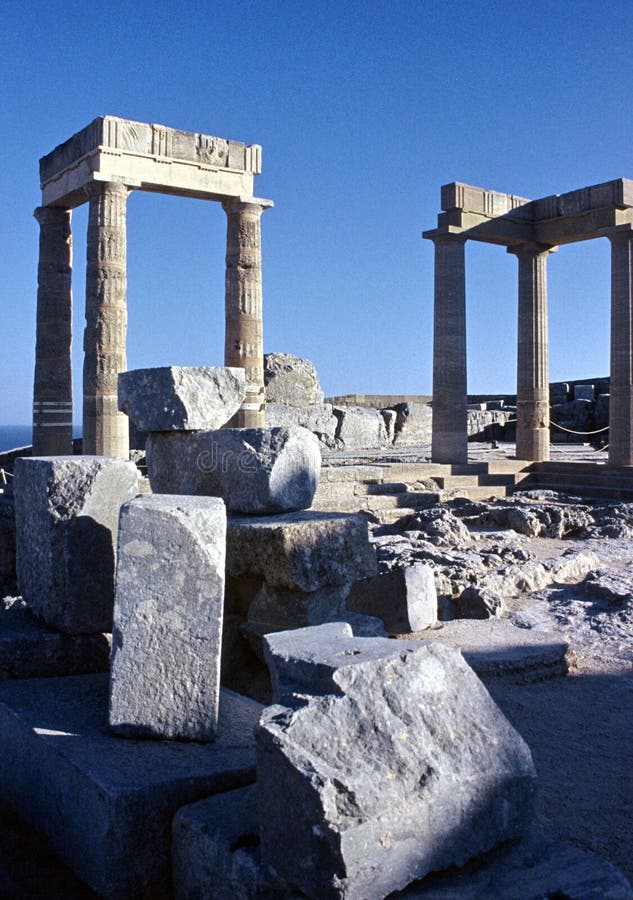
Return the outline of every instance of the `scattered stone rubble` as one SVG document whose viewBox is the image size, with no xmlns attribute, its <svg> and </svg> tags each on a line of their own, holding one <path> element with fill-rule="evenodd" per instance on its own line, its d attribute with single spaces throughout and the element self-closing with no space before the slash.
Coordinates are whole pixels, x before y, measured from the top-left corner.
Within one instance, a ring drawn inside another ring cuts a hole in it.
<svg viewBox="0 0 633 900">
<path fill-rule="evenodd" d="M 154 390 L 151 373 L 135 373 L 126 386 L 126 406 L 151 427 L 147 458 L 154 494 L 134 497 L 138 485 L 134 465 L 99 457 L 22 460 L 16 473 L 18 580 L 26 600 L 3 604 L 17 628 L 0 653 L 0 796 L 46 834 L 58 853 L 95 892 L 113 898 L 166 895 L 173 861 L 173 891 L 176 898 L 337 897 L 379 900 L 396 890 L 423 897 L 431 881 L 447 891 L 462 877 L 453 867 L 474 866 L 478 884 L 508 883 L 525 897 L 536 883 L 549 897 L 593 882 L 620 898 L 632 893 L 613 867 L 531 832 L 536 781 L 530 750 L 497 707 L 475 673 L 493 677 L 531 668 L 538 676 L 562 674 L 566 643 L 535 627 L 520 663 L 511 635 L 531 623 L 497 617 L 516 594 L 581 583 L 589 602 L 631 607 L 627 580 L 601 568 L 592 550 L 541 559 L 524 545 L 529 536 L 560 540 L 573 533 L 594 541 L 599 528 L 630 528 L 629 511 L 610 505 L 605 512 L 527 497 L 486 505 L 465 500 L 418 510 L 391 526 L 374 527 L 370 543 L 366 517 L 307 511 L 319 473 L 317 440 L 300 426 L 218 431 L 218 416 L 229 418 L 239 390 L 211 422 L 180 413 L 168 430 L 156 428 L 165 410 L 174 410 L 182 384 L 197 397 L 195 369 L 166 389 L 161 369 Z M 220 686 L 221 656 L 235 645 L 222 639 L 228 627 L 266 657 L 275 705 L 266 707 Z M 89 674 L 77 660 L 114 619 L 111 674 Z M 213 482 L 199 483 L 200 456 L 210 437 L 225 451 Z M 248 492 L 235 448 L 245 441 L 266 487 Z M 436 621 L 495 613 L 486 621 L 488 652 L 478 642 L 476 622 Z M 104 585 L 87 604 L 90 565 Z M 167 491 L 167 480 L 172 467 L 185 490 Z M 50 666 L 54 652 L 69 654 L 67 668 Z M 173 449 L 169 465 L 157 461 L 167 441 Z M 396 436 L 398 411 L 381 421 Z M 304 392 L 319 400 L 308 370 Z M 24 618 L 41 619 L 31 637 Z M 18 670 L 4 665 L 13 648 Z M 276 389 L 285 397 L 282 371 Z"/>
</svg>

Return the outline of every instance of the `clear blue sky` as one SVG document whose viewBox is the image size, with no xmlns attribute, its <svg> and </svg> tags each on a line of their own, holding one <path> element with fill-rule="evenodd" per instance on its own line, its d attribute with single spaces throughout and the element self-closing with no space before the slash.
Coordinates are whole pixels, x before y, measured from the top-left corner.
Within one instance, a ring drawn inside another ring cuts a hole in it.
<svg viewBox="0 0 633 900">
<path fill-rule="evenodd" d="M 33 372 L 38 228 L 31 211 L 39 204 L 38 159 L 100 114 L 111 114 L 263 145 L 263 174 L 256 179 L 256 194 L 276 201 L 263 218 L 265 351 L 288 351 L 315 361 L 326 393 L 427 393 L 431 385 L 433 246 L 419 235 L 435 224 L 442 184 L 456 180 L 534 198 L 633 174 L 631 127 L 633 5 L 630 0 L 414 2 L 189 2 L 1 2 L 0 323 L 0 424 L 29 423 Z M 128 200 L 128 366 L 222 364 L 225 216 L 218 204 L 138 193 Z M 609 339 L 609 245 L 605 239 L 561 248 L 549 261 L 551 380 L 607 374 Z M 517 260 L 495 246 L 467 245 L 467 291 L 470 392 L 515 390 Z M 85 255 L 86 207 L 74 212 L 74 368 L 76 408 L 80 408 Z"/>
</svg>

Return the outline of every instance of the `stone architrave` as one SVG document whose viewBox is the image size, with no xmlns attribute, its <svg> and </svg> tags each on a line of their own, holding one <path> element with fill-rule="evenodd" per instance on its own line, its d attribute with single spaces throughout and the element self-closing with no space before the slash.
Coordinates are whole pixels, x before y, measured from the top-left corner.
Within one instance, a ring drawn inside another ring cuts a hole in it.
<svg viewBox="0 0 633 900">
<path fill-rule="evenodd" d="M 225 294 L 225 365 L 245 368 L 246 377 L 246 398 L 231 424 L 235 427 L 263 427 L 265 423 L 265 408 L 261 253 L 261 213 L 272 204 L 261 199 L 240 197 L 223 200 L 223 207 L 227 216 L 227 238 Z"/>
<path fill-rule="evenodd" d="M 115 555 L 120 507 L 135 496 L 138 490 L 138 471 L 133 463 L 109 457 L 61 457 L 16 459 L 14 485 L 15 497 L 17 572 L 19 591 L 34 613 L 48 624 L 70 634 L 111 631 L 114 593 Z"/>
<path fill-rule="evenodd" d="M 633 466 L 633 236 L 633 231 L 627 230 L 608 234 L 611 244 L 611 346 L 609 446 L 609 464 L 615 466 Z"/>
<path fill-rule="evenodd" d="M 293 665 L 292 642 L 296 643 L 296 667 L 303 668 L 304 692 L 294 696 L 291 706 L 270 706 L 264 712 L 256 731 L 262 864 L 310 897 L 379 900 L 433 871 L 461 865 L 499 843 L 523 835 L 534 813 L 536 776 L 529 748 L 501 713 L 481 682 L 457 651 L 435 644 L 402 649 L 397 645 L 376 654 L 372 646 L 396 642 L 331 635 L 332 625 L 268 637 L 272 666 L 276 666 L 275 640 L 283 641 L 285 665 Z M 310 670 L 322 696 L 310 695 Z M 323 628 L 322 651 L 314 647 Z M 303 642 L 310 642 L 310 660 L 304 651 Z"/>
<path fill-rule="evenodd" d="M 127 371 L 118 375 L 118 408 L 131 419 L 138 430 L 149 432 L 218 429 L 228 421 L 240 407 L 245 395 L 245 378 L 243 369 L 223 367 L 177 367 L 172 366 Z"/>
<path fill-rule="evenodd" d="M 92 182 L 85 188 L 90 201 L 87 246 L 86 291 L 86 325 L 84 334 L 83 407 L 83 453 L 90 454 L 117 456 L 127 459 L 129 455 L 128 418 L 118 411 L 118 373 L 127 370 L 126 353 L 127 313 L 126 296 L 127 277 L 126 270 L 126 202 L 129 191 L 125 184 Z"/>
<path fill-rule="evenodd" d="M 146 446 L 148 473 L 152 490 L 157 493 L 201 495 L 221 497 L 225 501 L 228 512 L 259 515 L 304 509 L 310 506 L 318 485 L 321 462 L 319 445 L 315 436 L 302 427 L 289 428 L 226 428 L 216 431 L 151 433 Z"/>
<path fill-rule="evenodd" d="M 465 270 L 465 238 L 460 235 L 438 233 L 433 237 L 435 248 L 435 280 L 432 425 L 432 461 L 440 463 L 467 463 L 467 368 L 466 345 Z"/>
<path fill-rule="evenodd" d="M 71 358 L 72 326 L 72 293 L 71 289 L 72 255 L 71 215 L 68 209 L 53 207 L 39 207 L 34 214 L 40 226 L 37 314 L 33 411 L 33 456 L 72 455 L 72 381 Z"/>
<path fill-rule="evenodd" d="M 122 507 L 120 522 L 113 635 L 109 720 L 112 730 L 127 736 L 210 741 L 217 736 L 226 545 L 226 512 L 223 502 L 217 498 L 152 495 L 139 497 Z"/>
<path fill-rule="evenodd" d="M 546 264 L 548 255 L 554 248 L 531 244 L 525 244 L 508 250 L 518 257 L 519 275 L 517 386 L 516 458 L 534 461 L 547 461 L 549 457 L 549 394 L 547 284 Z"/>
</svg>

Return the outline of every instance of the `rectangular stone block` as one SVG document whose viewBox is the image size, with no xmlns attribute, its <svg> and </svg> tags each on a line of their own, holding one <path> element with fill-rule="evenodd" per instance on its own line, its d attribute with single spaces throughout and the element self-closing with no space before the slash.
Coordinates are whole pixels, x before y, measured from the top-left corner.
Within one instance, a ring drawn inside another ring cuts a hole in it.
<svg viewBox="0 0 633 900">
<path fill-rule="evenodd" d="M 349 610 L 380 618 L 389 632 L 393 634 L 415 632 L 431 627 L 437 621 L 438 605 L 433 569 L 424 563 L 418 563 L 413 565 L 396 565 L 387 572 L 383 572 L 372 578 L 360 580 L 353 585 L 346 602 Z"/>
<path fill-rule="evenodd" d="M 258 576 L 265 580 L 269 586 L 284 590 L 310 592 L 325 587 L 339 585 L 374 574 L 376 570 L 375 550 L 369 541 L 366 519 L 360 515 L 311 511 L 303 511 L 273 517 L 233 517 L 228 519 L 227 538 L 227 574 L 235 578 Z"/>
<path fill-rule="evenodd" d="M 224 503 L 216 498 L 162 495 L 147 495 L 136 498 L 121 509 L 113 634 L 109 722 L 114 731 L 129 736 L 213 740 L 217 731 L 226 546 L 226 515 Z"/>
<path fill-rule="evenodd" d="M 71 634 L 111 631 L 114 590 L 115 553 L 120 508 L 138 492 L 138 472 L 134 463 L 109 457 L 87 456 L 61 457 L 20 458 L 16 460 L 14 485 L 15 499 L 17 576 L 19 591 L 34 613 L 50 625 Z"/>
<path fill-rule="evenodd" d="M 0 682 L 0 794 L 3 800 L 48 838 L 60 858 L 99 895 L 108 898 L 166 898 L 171 896 L 170 842 L 172 818 L 179 807 L 215 794 L 252 783 L 256 775 L 253 730 L 262 708 L 258 703 L 227 691 L 221 691 L 219 740 L 211 744 L 136 740 L 123 740 L 107 732 L 107 674 Z"/>
</svg>

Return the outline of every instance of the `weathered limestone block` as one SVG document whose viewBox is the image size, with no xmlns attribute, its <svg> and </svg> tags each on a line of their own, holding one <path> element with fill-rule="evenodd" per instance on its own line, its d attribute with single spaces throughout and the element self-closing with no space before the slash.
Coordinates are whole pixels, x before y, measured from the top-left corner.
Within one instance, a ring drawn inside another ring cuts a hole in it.
<svg viewBox="0 0 633 900">
<path fill-rule="evenodd" d="M 214 740 L 217 734 L 226 536 L 226 515 L 223 502 L 218 498 L 148 495 L 139 497 L 122 508 L 119 535 L 109 719 L 113 731 L 129 736 Z"/>
<path fill-rule="evenodd" d="M 350 581 L 341 585 L 329 586 L 310 592 L 285 590 L 272 587 L 264 583 L 253 600 L 248 613 L 249 624 L 265 627 L 266 631 L 273 631 L 296 628 L 340 620 L 345 615 L 346 601 L 350 588 Z"/>
<path fill-rule="evenodd" d="M 333 414 L 331 404 L 326 404 L 302 407 L 288 406 L 278 403 L 267 403 L 265 413 L 266 427 L 285 427 L 300 426 L 306 428 L 314 434 L 322 444 L 330 448 L 335 447 L 335 436 L 337 425 L 337 419 Z"/>
<path fill-rule="evenodd" d="M 378 410 L 359 407 L 333 407 L 333 413 L 338 421 L 336 435 L 337 443 L 346 449 L 357 449 L 379 447 L 387 445 L 387 432 L 384 419 Z"/>
<path fill-rule="evenodd" d="M 348 609 L 381 619 L 389 633 L 406 633 L 420 631 L 435 624 L 438 613 L 438 603 L 433 568 L 423 563 L 415 563 L 411 565 L 396 566 L 371 578 L 360 580 L 353 585 L 346 602 Z"/>
<path fill-rule="evenodd" d="M 110 457 L 65 457 L 18 458 L 15 465 L 15 488 L 16 538 L 18 585 L 21 594 L 32 610 L 48 624 L 71 634 L 111 631 L 114 595 L 115 552 L 120 507 L 136 495 L 138 488 L 138 473 L 134 463 Z"/>
<path fill-rule="evenodd" d="M 311 667 L 314 684 L 328 690 L 323 696 L 295 697 L 293 708 L 274 706 L 265 710 L 256 731 L 262 862 L 289 883 L 313 897 L 379 900 L 431 871 L 461 865 L 502 841 L 522 835 L 533 814 L 536 777 L 529 749 L 492 700 L 485 688 L 457 651 L 435 644 L 400 651 L 397 645 L 389 656 L 363 655 L 364 645 L 387 642 L 346 636 L 333 642 L 330 626 L 273 636 L 269 641 L 274 658 L 274 641 L 286 639 L 286 659 L 293 660 L 289 639 L 294 639 L 305 680 Z M 322 656 L 313 647 L 311 663 L 304 657 L 302 642 L 320 629 L 326 629 Z"/>
<path fill-rule="evenodd" d="M 280 513 L 308 508 L 312 502 L 320 474 L 321 456 L 317 439 L 304 428 L 228 428 L 215 431 L 151 433 L 146 446 L 148 473 L 152 490 L 157 493 L 216 496 L 223 499 L 229 513 L 260 514 Z"/>
<path fill-rule="evenodd" d="M 243 369 L 227 367 L 182 367 L 173 366 L 132 370 L 118 375 L 118 405 L 120 410 L 128 415 L 139 431 L 183 431 L 217 429 L 226 424 L 239 408 L 245 396 L 245 377 Z"/>
<path fill-rule="evenodd" d="M 353 581 L 376 573 L 375 550 L 369 541 L 367 523 L 363 515 L 302 511 L 272 518 L 256 518 L 238 517 L 229 519 L 227 530 L 227 575 L 237 578 L 256 577 L 264 579 L 269 587 L 281 590 L 309 592 L 338 585 L 346 585 Z"/>
<path fill-rule="evenodd" d="M 264 377 L 266 402 L 276 404 L 295 407 L 303 407 L 323 404 L 324 395 L 321 389 L 315 367 L 309 360 L 297 357 L 291 354 L 279 353 L 264 354 Z"/>
<path fill-rule="evenodd" d="M 430 404 L 412 403 L 402 403 L 394 406 L 397 416 L 395 427 L 394 444 L 402 446 L 407 445 L 430 445 L 432 432 L 432 413 Z"/>
</svg>

